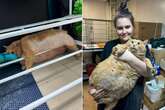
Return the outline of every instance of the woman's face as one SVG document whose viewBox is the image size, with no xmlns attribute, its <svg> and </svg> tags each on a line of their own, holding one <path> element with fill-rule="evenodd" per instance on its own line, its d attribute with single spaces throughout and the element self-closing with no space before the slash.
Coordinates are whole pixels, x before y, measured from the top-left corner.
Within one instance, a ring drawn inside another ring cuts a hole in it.
<svg viewBox="0 0 165 110">
<path fill-rule="evenodd" d="M 120 18 L 118 19 L 117 20 L 116 25 L 116 29 L 117 35 L 118 35 L 121 42 L 127 42 L 129 39 L 133 34 L 133 28 L 134 28 L 129 18 Z"/>
</svg>

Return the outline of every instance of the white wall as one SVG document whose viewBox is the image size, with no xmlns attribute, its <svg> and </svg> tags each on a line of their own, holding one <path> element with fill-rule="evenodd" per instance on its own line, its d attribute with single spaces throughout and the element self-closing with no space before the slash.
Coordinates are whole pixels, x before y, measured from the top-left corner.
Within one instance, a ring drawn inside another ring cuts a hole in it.
<svg viewBox="0 0 165 110">
<path fill-rule="evenodd" d="M 129 4 L 130 8 L 135 16 L 135 19 L 138 21 L 148 22 L 152 22 L 165 23 L 165 0 L 130 0 L 130 3 Z"/>
<path fill-rule="evenodd" d="M 162 31 L 162 35 L 165 36 L 165 0 L 130 0 L 128 5 L 130 10 L 133 14 L 135 18 L 135 21 L 142 22 L 148 22 L 163 23 Z M 105 20 L 109 20 L 113 19 L 111 17 L 110 5 L 109 7 L 108 2 L 106 2 L 103 0 L 83 0 L 83 17 L 86 18 L 101 19 Z M 91 35 L 96 37 L 98 35 Z M 103 33 L 107 34 L 106 32 Z M 93 30 L 95 28 L 94 26 Z M 100 37 L 99 35 L 98 37 Z"/>
<path fill-rule="evenodd" d="M 162 37 L 165 37 L 165 0 L 130 0 L 130 8 L 132 11 L 135 17 L 135 20 L 138 21 L 145 22 L 149 22 L 162 23 L 162 27 L 161 34 Z"/>
<path fill-rule="evenodd" d="M 148 22 L 158 22 L 165 23 L 165 0 L 130 0 L 129 3 L 129 7 L 135 17 L 135 18 L 137 21 Z M 110 7 L 106 7 L 109 5 L 107 5 L 108 3 L 103 0 L 83 0 L 83 16 L 88 18 L 103 19 L 111 19 L 110 16 Z"/>
<path fill-rule="evenodd" d="M 105 39 L 106 39 L 106 28 L 107 30 L 105 22 L 102 22 L 92 21 L 87 23 L 85 22 L 83 22 L 83 32 L 82 34 L 84 43 L 85 42 L 91 42 L 95 41 L 93 42 L 101 41 Z M 106 20 L 107 16 L 106 10 L 107 8 L 106 6 L 107 4 L 108 3 L 103 0 L 83 0 L 83 17 L 86 18 Z M 84 24 L 85 23 L 87 24 Z"/>
<path fill-rule="evenodd" d="M 102 0 L 83 0 L 83 17 L 86 18 L 101 19 L 106 19 L 106 10 L 105 12 L 106 8 L 105 6 L 106 4 L 107 3 Z"/>
</svg>

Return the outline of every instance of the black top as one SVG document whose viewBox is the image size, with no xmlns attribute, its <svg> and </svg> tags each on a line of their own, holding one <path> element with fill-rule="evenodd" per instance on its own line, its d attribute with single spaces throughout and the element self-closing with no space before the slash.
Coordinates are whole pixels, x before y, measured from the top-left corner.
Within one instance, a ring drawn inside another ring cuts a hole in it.
<svg viewBox="0 0 165 110">
<path fill-rule="evenodd" d="M 104 60 L 110 56 L 112 52 L 112 48 L 118 44 L 120 44 L 120 40 L 118 39 L 113 40 L 109 41 L 105 44 L 103 52 L 101 54 L 101 59 Z"/>
</svg>

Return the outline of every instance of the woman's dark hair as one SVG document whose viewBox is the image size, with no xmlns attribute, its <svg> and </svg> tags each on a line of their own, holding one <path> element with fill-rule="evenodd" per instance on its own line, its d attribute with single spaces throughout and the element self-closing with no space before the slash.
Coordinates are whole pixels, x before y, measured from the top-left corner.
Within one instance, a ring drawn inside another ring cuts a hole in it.
<svg viewBox="0 0 165 110">
<path fill-rule="evenodd" d="M 118 19 L 121 18 L 126 18 L 130 19 L 131 22 L 134 28 L 135 25 L 134 20 L 134 18 L 132 14 L 128 9 L 127 4 L 128 0 L 124 0 L 120 5 L 119 10 L 118 8 L 118 12 L 114 19 L 114 25 L 116 29 L 116 24 Z"/>
</svg>

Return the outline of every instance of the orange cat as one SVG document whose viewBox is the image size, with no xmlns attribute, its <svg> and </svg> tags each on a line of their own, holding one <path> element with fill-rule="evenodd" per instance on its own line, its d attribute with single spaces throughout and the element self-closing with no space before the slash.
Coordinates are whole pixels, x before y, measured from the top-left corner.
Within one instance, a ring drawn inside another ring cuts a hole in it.
<svg viewBox="0 0 165 110">
<path fill-rule="evenodd" d="M 131 39 L 125 44 L 119 44 L 113 48 L 112 53 L 109 57 L 102 62 L 98 64 L 92 73 L 89 79 L 90 86 L 91 85 L 92 85 L 97 89 L 95 90 L 103 89 L 105 94 L 98 99 L 96 100 L 101 103 L 103 103 L 102 102 L 107 104 L 107 106 L 108 110 L 110 110 L 114 108 L 118 101 L 120 99 L 124 97 L 131 91 L 140 75 L 139 75 L 135 69 L 134 69 L 128 64 L 120 60 L 118 60 L 118 57 L 122 55 L 127 49 L 135 55 L 135 56 L 144 61 L 145 59 L 145 55 L 146 51 L 144 42 L 135 39 Z"/>
<path fill-rule="evenodd" d="M 64 53 L 66 50 L 67 49 L 71 51 L 75 51 L 78 50 L 78 49 L 73 39 L 70 35 L 68 35 L 66 31 L 50 29 L 44 31 L 28 35 L 19 40 L 15 41 L 8 46 L 6 52 L 11 53 L 15 53 L 19 56 L 21 56 L 25 58 L 25 61 L 20 63 L 27 68 L 31 68 L 33 64 L 40 63 L 47 60 L 54 58 L 57 55 Z"/>
</svg>

